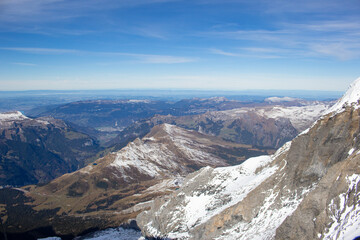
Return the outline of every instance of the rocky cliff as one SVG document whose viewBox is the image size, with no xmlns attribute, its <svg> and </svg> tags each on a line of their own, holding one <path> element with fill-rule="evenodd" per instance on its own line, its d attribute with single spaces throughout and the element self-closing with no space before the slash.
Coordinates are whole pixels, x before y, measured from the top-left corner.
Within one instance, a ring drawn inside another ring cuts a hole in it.
<svg viewBox="0 0 360 240">
<path fill-rule="evenodd" d="M 181 188 L 166 199 L 158 199 L 153 202 L 151 209 L 138 215 L 137 220 L 145 236 L 175 239 L 339 239 L 353 239 L 360 234 L 360 202 L 358 186 L 360 179 L 360 144 L 360 111 L 359 107 L 360 83 L 360 78 L 355 81 L 341 100 L 308 129 L 286 144 L 271 157 L 253 158 L 236 167 L 218 169 L 206 168 L 190 175 L 186 178 Z M 233 185 L 236 180 L 240 183 Z"/>
</svg>

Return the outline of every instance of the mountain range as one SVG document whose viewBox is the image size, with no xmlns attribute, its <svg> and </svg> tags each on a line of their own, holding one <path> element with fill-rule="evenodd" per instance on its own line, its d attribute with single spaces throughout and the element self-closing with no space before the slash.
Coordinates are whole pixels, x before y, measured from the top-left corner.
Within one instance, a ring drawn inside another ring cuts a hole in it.
<svg viewBox="0 0 360 240">
<path fill-rule="evenodd" d="M 319 103 L 285 106 L 251 106 L 218 110 L 180 116 L 158 115 L 132 123 L 119 132 L 125 133 L 116 140 L 124 146 L 113 144 L 109 153 L 77 171 L 63 175 L 42 186 L 31 185 L 20 188 L 0 188 L 0 214 L 9 239 L 25 238 L 33 239 L 55 235 L 68 239 L 96 230 L 110 227 L 123 226 L 141 229 L 143 235 L 151 239 L 239 239 L 309 239 L 336 238 L 344 236 L 353 238 L 360 235 L 359 202 L 357 185 L 360 178 L 358 164 L 359 113 L 360 79 L 357 79 L 341 99 L 331 109 L 327 104 Z M 124 137 L 133 138 L 130 142 L 120 141 Z M 220 102 L 224 99 L 211 99 Z M 280 148 L 274 154 L 274 148 Z"/>
</svg>

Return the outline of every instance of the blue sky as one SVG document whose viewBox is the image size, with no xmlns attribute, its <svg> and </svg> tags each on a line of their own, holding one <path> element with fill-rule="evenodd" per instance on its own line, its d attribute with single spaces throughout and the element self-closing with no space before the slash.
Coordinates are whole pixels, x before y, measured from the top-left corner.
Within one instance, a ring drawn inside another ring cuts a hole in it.
<svg viewBox="0 0 360 240">
<path fill-rule="evenodd" d="M 255 0 L 251 1 L 237 0 L 196 0 L 190 1 L 160 0 L 0 0 L 0 90 L 66 89 L 102 89 L 155 88 L 160 89 L 220 89 L 224 90 L 269 89 L 326 90 L 344 91 L 352 81 L 360 76 L 360 0 L 341 1 L 327 0 L 311 1 Z"/>
</svg>

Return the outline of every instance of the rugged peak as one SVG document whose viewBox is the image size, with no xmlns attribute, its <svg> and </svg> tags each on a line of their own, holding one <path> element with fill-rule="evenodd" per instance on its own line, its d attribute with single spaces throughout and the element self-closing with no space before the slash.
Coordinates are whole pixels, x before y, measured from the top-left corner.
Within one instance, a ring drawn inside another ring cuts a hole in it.
<svg viewBox="0 0 360 240">
<path fill-rule="evenodd" d="M 146 137 L 149 138 L 153 137 L 156 138 L 161 138 L 165 136 L 172 136 L 183 135 L 191 131 L 183 129 L 174 125 L 173 125 L 165 123 L 163 124 L 162 124 L 154 126 L 150 132 Z"/>
<path fill-rule="evenodd" d="M 348 106 L 354 106 L 355 108 L 359 108 L 359 106 L 358 102 L 360 99 L 360 77 L 354 81 L 349 87 L 345 94 L 339 99 L 337 103 L 336 103 L 324 114 L 327 114 L 333 112 L 337 113 L 343 111 L 341 110 Z"/>
<path fill-rule="evenodd" d="M 14 112 L 10 112 L 0 113 L 0 121 L 4 121 L 21 120 L 26 119 L 28 118 L 19 111 L 12 111 Z"/>
</svg>

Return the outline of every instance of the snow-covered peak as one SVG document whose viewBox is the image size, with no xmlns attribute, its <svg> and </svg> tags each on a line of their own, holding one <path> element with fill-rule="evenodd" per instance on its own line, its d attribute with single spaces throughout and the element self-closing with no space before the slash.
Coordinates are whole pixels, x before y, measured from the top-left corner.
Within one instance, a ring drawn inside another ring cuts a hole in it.
<svg viewBox="0 0 360 240">
<path fill-rule="evenodd" d="M 327 114 L 333 112 L 341 112 L 344 107 L 354 105 L 355 108 L 359 108 L 359 106 L 358 102 L 360 99 L 360 77 L 357 79 L 351 84 L 346 92 L 341 99 L 328 110 L 325 114 Z"/>
<path fill-rule="evenodd" d="M 298 100 L 298 99 L 290 97 L 268 97 L 270 98 L 266 98 L 265 101 L 268 102 L 278 103 L 279 102 L 289 102 Z"/>
<path fill-rule="evenodd" d="M 21 120 L 26 119 L 28 118 L 19 111 L 13 111 L 15 112 L 10 112 L 0 113 L 0 121 L 4 121 Z"/>
</svg>

